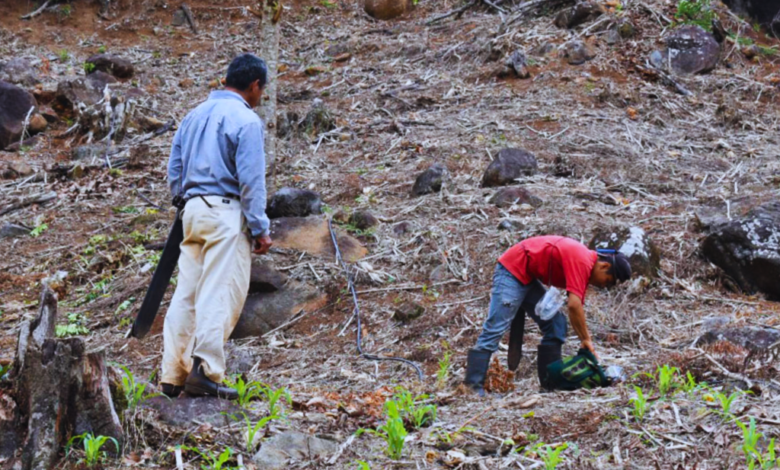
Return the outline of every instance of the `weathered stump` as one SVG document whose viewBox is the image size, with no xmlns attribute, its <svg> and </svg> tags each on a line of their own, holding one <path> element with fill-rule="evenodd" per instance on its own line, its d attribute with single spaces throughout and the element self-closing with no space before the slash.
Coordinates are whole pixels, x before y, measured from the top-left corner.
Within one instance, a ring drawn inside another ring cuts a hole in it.
<svg viewBox="0 0 780 470">
<path fill-rule="evenodd" d="M 57 296 L 46 287 L 41 297 L 39 315 L 32 321 L 22 324 L 12 371 L 13 387 L 10 394 L 11 400 L 0 401 L 0 417 L 11 417 L 12 427 L 7 419 L 0 428 L 3 432 L 2 439 L 15 444 L 11 455 L 0 455 L 0 457 L 14 461 L 13 467 L 25 470 L 53 468 L 61 456 L 61 452 L 73 436 L 86 432 L 112 437 L 121 442 L 123 435 L 121 423 L 113 405 L 103 353 L 87 353 L 82 338 L 55 339 Z M 2 445 L 0 453 L 9 453 L 11 446 Z"/>
</svg>

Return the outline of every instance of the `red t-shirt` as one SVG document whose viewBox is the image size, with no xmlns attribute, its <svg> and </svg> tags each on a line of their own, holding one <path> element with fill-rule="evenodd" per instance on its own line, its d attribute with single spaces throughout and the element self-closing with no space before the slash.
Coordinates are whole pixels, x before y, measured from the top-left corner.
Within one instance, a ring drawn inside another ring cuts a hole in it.
<svg viewBox="0 0 780 470">
<path fill-rule="evenodd" d="M 597 253 L 575 240 L 559 236 L 540 236 L 527 239 L 515 245 L 504 253 L 498 261 L 523 284 L 528 284 L 536 278 L 546 285 L 552 285 L 577 295 L 584 301 L 585 295 L 592 270 L 597 260 Z"/>
</svg>

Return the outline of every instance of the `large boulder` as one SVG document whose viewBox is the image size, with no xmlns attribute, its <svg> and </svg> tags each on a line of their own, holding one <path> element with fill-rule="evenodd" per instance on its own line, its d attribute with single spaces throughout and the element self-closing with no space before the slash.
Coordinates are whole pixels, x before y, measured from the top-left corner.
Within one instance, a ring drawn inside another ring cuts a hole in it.
<svg viewBox="0 0 780 470">
<path fill-rule="evenodd" d="M 635 226 L 628 227 L 601 227 L 597 229 L 589 244 L 590 249 L 614 249 L 624 254 L 628 259 L 632 269 L 632 274 L 653 278 L 657 276 L 657 272 L 660 266 L 660 251 L 642 228 Z"/>
<path fill-rule="evenodd" d="M 263 262 L 261 258 L 257 257 L 253 257 L 251 268 L 249 293 L 263 293 L 274 292 L 283 289 L 288 280 L 288 276 L 285 274 L 276 270 L 267 264 Z"/>
<path fill-rule="evenodd" d="M 364 9 L 367 14 L 375 19 L 384 20 L 390 20 L 401 16 L 412 8 L 412 2 L 409 0 L 364 0 Z"/>
<path fill-rule="evenodd" d="M 506 148 L 501 150 L 490 164 L 483 175 L 482 186 L 487 187 L 503 186 L 513 184 L 517 178 L 526 175 L 533 175 L 537 170 L 537 159 L 533 154 L 523 149 L 511 148 Z"/>
<path fill-rule="evenodd" d="M 253 463 L 263 470 L 281 470 L 293 467 L 287 462 L 320 462 L 322 465 L 315 464 L 310 468 L 322 468 L 324 459 L 338 451 L 340 445 L 336 442 L 295 431 L 287 431 L 272 437 L 263 443 L 259 451 L 252 458 Z"/>
<path fill-rule="evenodd" d="M 283 289 L 272 292 L 263 292 L 252 294 L 248 296 L 238 322 L 232 333 L 231 338 L 239 338 L 258 337 L 284 324 L 303 311 L 310 312 L 323 307 L 327 301 L 327 296 L 314 287 L 295 281 L 288 281 Z"/>
<path fill-rule="evenodd" d="M 32 87 L 41 82 L 36 69 L 32 64 L 30 60 L 21 57 L 17 57 L 0 66 L 0 79 L 12 83 L 27 87 Z"/>
<path fill-rule="evenodd" d="M 106 86 L 116 82 L 115 78 L 105 72 L 99 71 L 86 76 L 59 82 L 52 107 L 59 115 L 68 117 L 73 115 L 77 106 L 81 103 L 87 106 L 91 106 L 100 101 L 103 97 L 103 92 Z"/>
<path fill-rule="evenodd" d="M 579 40 L 572 40 L 565 44 L 562 53 L 567 62 L 572 65 L 580 65 L 595 58 L 596 54 L 592 47 L 583 41 Z"/>
<path fill-rule="evenodd" d="M 570 29 L 593 20 L 606 13 L 606 9 L 599 2 L 588 0 L 577 3 L 574 7 L 563 10 L 555 17 L 554 24 L 560 28 L 566 28 Z"/>
<path fill-rule="evenodd" d="M 336 256 L 327 220 L 317 216 L 309 217 L 284 217 L 272 220 L 271 227 L 271 237 L 276 248 L 291 249 L 302 251 L 318 256 L 325 256 L 332 259 Z M 367 255 L 367 249 L 361 245 L 357 239 L 343 232 L 334 226 L 340 251 L 344 260 L 348 262 L 355 262 Z"/>
<path fill-rule="evenodd" d="M 758 207 L 748 212 L 747 216 L 715 226 L 701 244 L 701 252 L 706 259 L 719 267 L 739 285 L 747 293 L 763 292 L 770 300 L 780 300 L 780 202 L 775 201 Z"/>
<path fill-rule="evenodd" d="M 266 210 L 266 213 L 269 218 L 292 217 L 306 217 L 310 215 L 320 215 L 322 208 L 322 202 L 318 193 L 309 190 L 286 187 L 282 187 L 269 199 Z"/>
<path fill-rule="evenodd" d="M 718 63 L 720 54 L 720 47 L 714 36 L 697 25 L 685 25 L 674 30 L 666 39 L 666 50 L 663 56 L 663 65 L 669 64 L 672 71 L 678 74 L 692 74 L 705 73 L 715 69 Z"/>
<path fill-rule="evenodd" d="M 20 140 L 24 127 L 24 122 L 31 108 L 35 108 L 36 104 L 33 95 L 19 87 L 8 82 L 0 81 L 0 149 L 3 149 L 12 144 Z"/>
<path fill-rule="evenodd" d="M 505 208 L 510 207 L 515 204 L 527 204 L 535 208 L 541 206 L 542 202 L 539 198 L 531 194 L 525 189 L 518 187 L 505 187 L 498 190 L 491 198 L 489 202 L 501 208 Z"/>
<path fill-rule="evenodd" d="M 415 196 L 419 196 L 441 191 L 443 181 L 447 173 L 447 169 L 443 165 L 436 163 L 431 166 L 417 177 L 412 189 L 412 194 Z"/>
<path fill-rule="evenodd" d="M 97 54 L 88 58 L 84 63 L 93 64 L 89 73 L 93 73 L 99 71 L 107 73 L 121 79 L 127 79 L 132 77 L 135 71 L 132 63 L 128 60 L 117 56 L 106 54 Z"/>
</svg>

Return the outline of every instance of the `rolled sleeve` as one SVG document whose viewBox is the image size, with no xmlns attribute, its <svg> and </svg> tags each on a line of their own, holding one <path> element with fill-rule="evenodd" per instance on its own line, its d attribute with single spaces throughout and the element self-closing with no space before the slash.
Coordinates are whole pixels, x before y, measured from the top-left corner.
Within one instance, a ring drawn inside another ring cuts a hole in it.
<svg viewBox="0 0 780 470">
<path fill-rule="evenodd" d="M 235 159 L 242 209 L 252 236 L 257 237 L 269 234 L 270 221 L 266 214 L 266 203 L 267 197 L 265 176 L 266 170 L 264 147 L 264 132 L 262 122 L 258 118 L 257 122 L 252 122 L 241 127 L 236 137 L 236 150 Z"/>
</svg>

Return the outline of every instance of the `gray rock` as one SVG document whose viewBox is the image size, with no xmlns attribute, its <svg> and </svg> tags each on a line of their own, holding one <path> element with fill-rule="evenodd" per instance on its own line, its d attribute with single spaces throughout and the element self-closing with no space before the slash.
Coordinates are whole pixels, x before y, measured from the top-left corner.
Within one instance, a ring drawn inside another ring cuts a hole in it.
<svg viewBox="0 0 780 470">
<path fill-rule="evenodd" d="M 662 63 L 671 65 L 671 70 L 678 74 L 690 74 L 705 73 L 715 69 L 718 63 L 720 54 L 720 47 L 714 36 L 697 25 L 687 25 L 675 29 L 666 39 L 666 49 Z"/>
<path fill-rule="evenodd" d="M 521 222 L 517 221 L 509 220 L 505 219 L 500 222 L 497 228 L 500 230 L 509 231 L 513 232 L 521 230 L 525 228 Z"/>
<path fill-rule="evenodd" d="M 577 3 L 575 6 L 563 10 L 555 17 L 554 24 L 560 28 L 566 28 L 571 29 L 584 23 L 589 22 L 597 18 L 606 12 L 605 8 L 599 3 L 595 1 L 588 0 Z"/>
<path fill-rule="evenodd" d="M 133 64 L 128 60 L 114 55 L 106 54 L 97 54 L 88 58 L 85 62 L 90 63 L 94 65 L 94 69 L 93 73 L 97 71 L 101 71 L 122 79 L 132 78 L 135 72 Z"/>
<path fill-rule="evenodd" d="M 434 268 L 429 275 L 429 280 L 434 283 L 439 282 L 445 281 L 448 276 L 448 270 L 447 265 L 443 264 Z"/>
<path fill-rule="evenodd" d="M 288 431 L 272 437 L 263 443 L 259 451 L 252 458 L 253 463 L 263 470 L 282 470 L 291 467 L 290 462 L 313 462 L 322 461 L 329 457 L 338 450 L 339 446 L 337 442 L 294 431 Z M 313 468 L 319 468 L 315 464 Z"/>
<path fill-rule="evenodd" d="M 0 238 L 14 238 L 24 236 L 29 234 L 31 230 L 23 226 L 14 224 L 7 222 L 0 229 Z"/>
<path fill-rule="evenodd" d="M 596 56 L 595 52 L 585 42 L 578 40 L 574 40 L 569 42 L 564 46 L 563 53 L 564 58 L 566 58 L 567 62 L 572 65 L 579 65 L 591 60 Z"/>
<path fill-rule="evenodd" d="M 406 221 L 402 221 L 404 222 L 400 222 L 393 226 L 393 233 L 397 236 L 401 236 L 412 231 L 413 227 L 411 223 Z"/>
<path fill-rule="evenodd" d="M 41 82 L 36 69 L 28 59 L 17 57 L 9 61 L 0 67 L 0 80 L 4 80 L 12 83 L 27 87 L 32 87 Z"/>
<path fill-rule="evenodd" d="M 412 194 L 415 196 L 419 196 L 441 191 L 443 181 L 447 173 L 447 169 L 443 165 L 436 163 L 431 166 L 417 177 L 412 189 Z"/>
<path fill-rule="evenodd" d="M 537 170 L 537 159 L 533 154 L 523 149 L 513 148 L 506 148 L 501 150 L 488 167 L 483 176 L 482 183 L 482 187 L 490 187 L 503 186 L 515 183 L 516 179 L 522 176 L 535 174 Z"/>
<path fill-rule="evenodd" d="M 635 226 L 628 227 L 611 227 L 607 228 L 601 227 L 597 229 L 589 244 L 590 249 L 614 249 L 624 254 L 628 259 L 631 266 L 633 275 L 641 275 L 650 278 L 655 278 L 660 267 L 660 251 L 642 228 Z"/>
<path fill-rule="evenodd" d="M 322 201 L 319 194 L 313 191 L 302 189 L 286 187 L 280 189 L 269 199 L 266 211 L 269 218 L 292 217 L 306 217 L 310 215 L 317 215 L 321 213 L 322 209 Z"/>
<path fill-rule="evenodd" d="M 413 302 L 405 302 L 395 308 L 393 318 L 403 323 L 407 323 L 420 317 L 424 314 L 426 310 L 423 306 Z"/>
<path fill-rule="evenodd" d="M 521 50 L 516 50 L 508 57 L 505 64 L 507 68 L 511 70 L 513 74 L 519 78 L 525 79 L 526 78 L 530 78 L 531 74 L 527 67 L 527 59 L 525 53 Z"/>
<path fill-rule="evenodd" d="M 239 415 L 244 410 L 232 402 L 214 397 L 195 397 L 181 396 L 177 399 L 171 400 L 163 396 L 158 396 L 145 400 L 140 407 L 157 411 L 161 421 L 169 425 L 183 428 L 187 428 L 204 423 L 217 427 L 225 426 L 235 422 L 230 418 L 230 414 Z"/>
<path fill-rule="evenodd" d="M 349 218 L 349 224 L 360 230 L 367 230 L 378 225 L 379 221 L 372 213 L 366 210 L 359 210 L 352 213 Z"/>
<path fill-rule="evenodd" d="M 235 339 L 260 336 L 284 324 L 302 311 L 310 312 L 322 307 L 327 301 L 327 296 L 314 287 L 295 281 L 288 281 L 284 288 L 273 292 L 264 292 L 249 294 L 237 324 L 230 337 Z"/>
<path fill-rule="evenodd" d="M 315 98 L 312 103 L 312 107 L 306 115 L 301 124 L 299 130 L 311 136 L 315 136 L 328 131 L 335 129 L 335 120 L 332 114 L 321 99 Z"/>
<path fill-rule="evenodd" d="M 273 292 L 283 289 L 288 280 L 288 276 L 276 270 L 267 264 L 263 262 L 261 258 L 257 257 L 253 257 L 251 268 L 249 294 Z"/>
<path fill-rule="evenodd" d="M 727 341 L 752 351 L 764 351 L 780 341 L 780 330 L 765 327 L 753 326 L 747 326 L 743 327 L 736 327 L 716 328 L 705 331 L 698 340 L 698 344 L 704 344 L 713 343 L 719 341 Z"/>
<path fill-rule="evenodd" d="M 22 135 L 24 121 L 27 116 L 30 109 L 36 107 L 36 102 L 32 94 L 17 86 L 4 81 L 0 81 L 0 149 L 3 149 L 10 145 L 19 141 Z"/>
<path fill-rule="evenodd" d="M 174 11 L 171 23 L 172 26 L 177 27 L 185 25 L 187 21 L 185 12 L 180 8 Z"/>
<path fill-rule="evenodd" d="M 775 201 L 758 207 L 750 211 L 744 217 L 714 226 L 709 234 L 702 242 L 701 251 L 706 259 L 719 267 L 736 282 L 741 289 L 748 293 L 763 292 L 770 300 L 780 300 L 780 227 L 780 202 Z"/>
<path fill-rule="evenodd" d="M 505 187 L 498 190 L 491 198 L 489 202 L 501 208 L 509 207 L 515 204 L 528 204 L 536 208 L 542 205 L 542 200 L 531 194 L 525 189 L 518 187 Z"/>
</svg>

